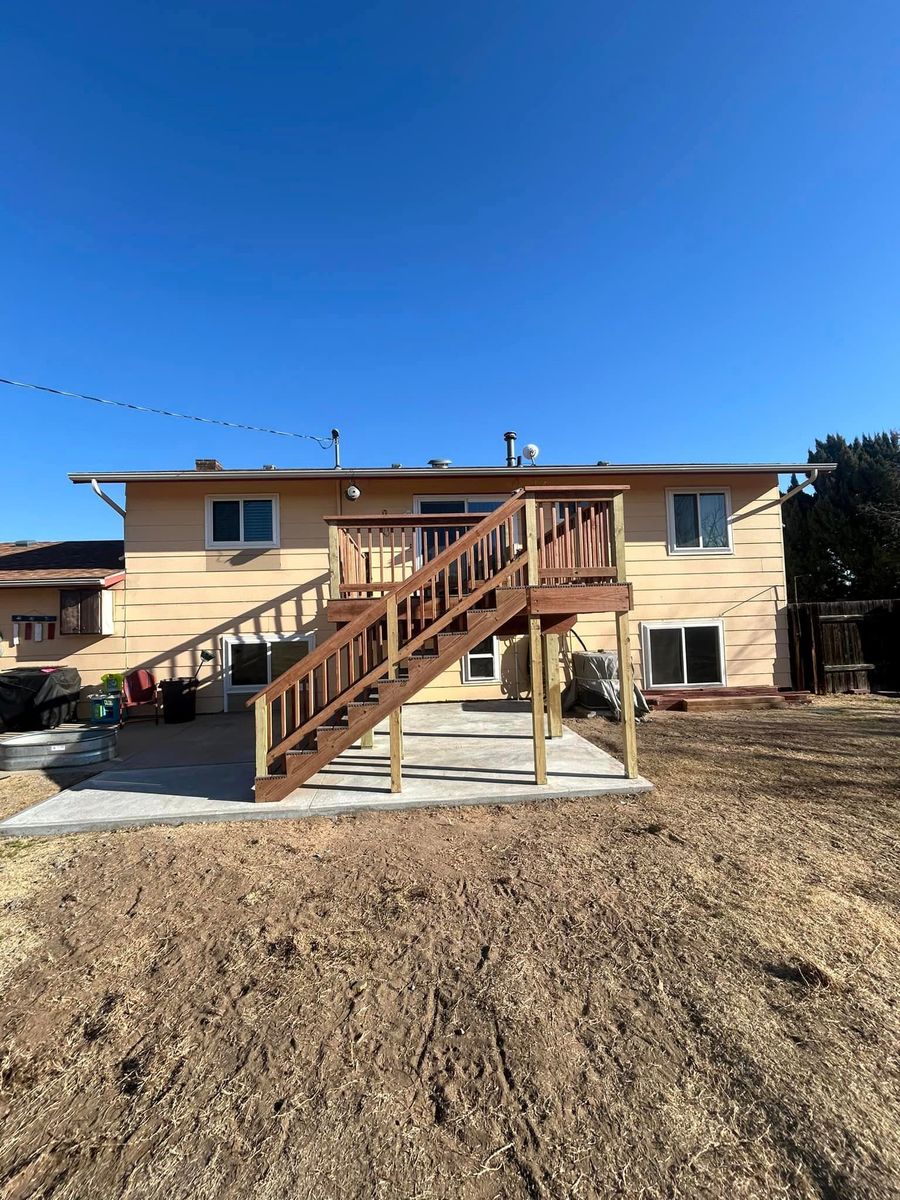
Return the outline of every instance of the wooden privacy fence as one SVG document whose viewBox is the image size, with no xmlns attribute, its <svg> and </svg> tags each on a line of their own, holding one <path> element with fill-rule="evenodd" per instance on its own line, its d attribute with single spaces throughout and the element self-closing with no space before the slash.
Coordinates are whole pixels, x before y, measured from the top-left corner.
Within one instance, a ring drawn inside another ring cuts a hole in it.
<svg viewBox="0 0 900 1200">
<path fill-rule="evenodd" d="M 900 690 L 900 600 L 806 602 L 788 605 L 793 688 L 820 693 L 887 691 Z"/>
</svg>

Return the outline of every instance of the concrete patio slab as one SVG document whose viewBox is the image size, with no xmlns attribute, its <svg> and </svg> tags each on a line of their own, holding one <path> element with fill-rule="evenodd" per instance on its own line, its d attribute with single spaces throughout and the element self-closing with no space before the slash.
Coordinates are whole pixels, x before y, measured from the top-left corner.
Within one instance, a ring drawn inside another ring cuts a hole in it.
<svg viewBox="0 0 900 1200">
<path fill-rule="evenodd" d="M 201 718 L 187 726 L 159 726 L 156 735 L 142 731 L 123 750 L 122 762 L 1 823 L 0 835 L 17 837 L 115 829 L 145 825 L 244 820 L 272 820 L 341 815 L 364 810 L 401 810 L 419 807 L 512 803 L 562 797 L 634 794 L 650 789 L 649 781 L 626 779 L 622 764 L 566 727 L 562 738 L 547 742 L 548 785 L 539 787 L 532 782 L 531 720 L 527 705 L 486 703 L 409 705 L 404 711 L 403 792 L 390 793 L 387 726 L 376 731 L 374 750 L 350 749 L 310 780 L 306 786 L 277 804 L 255 804 L 252 799 L 253 768 L 252 723 L 244 714 Z"/>
</svg>

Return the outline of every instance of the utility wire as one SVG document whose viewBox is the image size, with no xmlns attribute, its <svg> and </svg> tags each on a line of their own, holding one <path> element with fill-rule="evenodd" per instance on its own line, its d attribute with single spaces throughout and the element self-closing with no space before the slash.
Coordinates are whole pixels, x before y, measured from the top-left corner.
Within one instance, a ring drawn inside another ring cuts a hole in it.
<svg viewBox="0 0 900 1200">
<path fill-rule="evenodd" d="M 65 397 L 82 399 L 104 405 L 143 413 L 183 419 L 191 421 L 245 431 L 258 432 L 277 436 L 315 441 L 325 450 L 334 444 L 334 436 L 324 437 L 249 425 L 218 419 L 186 414 L 82 394 L 37 384 L 12 380 L 0 377 L 0 384 L 21 388 L 36 390 Z"/>
</svg>

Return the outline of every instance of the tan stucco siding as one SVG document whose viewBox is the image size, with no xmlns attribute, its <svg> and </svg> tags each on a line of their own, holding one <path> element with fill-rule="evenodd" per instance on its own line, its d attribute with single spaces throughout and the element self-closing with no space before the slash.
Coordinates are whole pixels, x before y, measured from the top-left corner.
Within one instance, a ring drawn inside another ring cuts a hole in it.
<svg viewBox="0 0 900 1200">
<path fill-rule="evenodd" d="M 202 649 L 214 650 L 216 662 L 201 669 L 200 709 L 212 712 L 222 708 L 222 636 L 313 634 L 319 642 L 332 631 L 321 615 L 328 596 L 327 534 L 322 518 L 339 510 L 342 489 L 349 483 L 350 471 L 333 482 L 273 480 L 272 487 L 229 483 L 135 483 L 128 487 L 126 531 L 127 607 L 124 623 L 124 650 L 128 669 L 143 665 L 161 677 L 194 673 Z M 781 518 L 774 476 L 736 476 L 688 479 L 647 476 L 619 481 L 632 484 L 625 503 L 628 574 L 634 585 L 633 641 L 635 664 L 641 677 L 641 621 L 677 618 L 723 617 L 728 684 L 788 684 Z M 667 551 L 666 486 L 729 486 L 732 500 L 734 553 L 726 556 L 675 556 Z M 259 494 L 276 491 L 280 499 L 281 548 L 263 551 L 205 550 L 205 496 Z M 527 478 L 527 472 L 510 472 L 509 480 L 474 480 L 468 486 L 436 472 L 434 479 L 366 481 L 358 504 L 343 503 L 344 510 L 363 513 L 408 512 L 419 495 L 504 495 Z M 501 644 L 502 684 L 466 684 L 458 663 L 419 695 L 424 700 L 488 698 L 527 690 L 524 645 L 520 640 Z M 591 649 L 614 647 L 611 619 L 584 617 L 577 630 Z"/>
<path fill-rule="evenodd" d="M 26 666 L 66 665 L 76 668 L 82 677 L 82 696 L 97 691 L 104 673 L 123 671 L 125 662 L 124 621 L 124 592 L 121 584 L 112 589 L 114 634 L 108 635 L 59 636 L 59 632 L 53 640 L 25 641 L 21 630 L 18 646 L 11 645 L 13 615 L 55 615 L 58 621 L 60 610 L 60 592 L 58 588 L 36 587 L 0 588 L 0 671 Z"/>
</svg>

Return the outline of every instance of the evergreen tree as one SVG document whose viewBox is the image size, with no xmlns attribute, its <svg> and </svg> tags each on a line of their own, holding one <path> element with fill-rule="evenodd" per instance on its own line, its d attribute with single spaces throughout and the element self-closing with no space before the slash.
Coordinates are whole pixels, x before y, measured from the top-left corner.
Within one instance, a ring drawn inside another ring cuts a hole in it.
<svg viewBox="0 0 900 1200">
<path fill-rule="evenodd" d="M 851 444 L 835 433 L 817 442 L 807 459 L 813 465 L 818 462 L 837 462 L 836 471 L 818 476 L 812 494 L 802 493 L 790 500 L 784 508 L 785 551 L 790 599 L 797 593 L 800 599 L 819 600 L 847 598 L 872 599 L 900 597 L 900 433 L 893 431 L 855 439 Z"/>
</svg>

